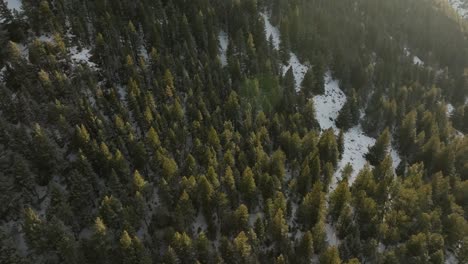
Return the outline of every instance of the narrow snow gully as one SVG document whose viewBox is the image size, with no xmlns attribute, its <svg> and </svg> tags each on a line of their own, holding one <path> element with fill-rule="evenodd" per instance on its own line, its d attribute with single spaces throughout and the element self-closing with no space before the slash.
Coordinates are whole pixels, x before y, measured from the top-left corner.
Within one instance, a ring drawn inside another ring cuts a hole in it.
<svg viewBox="0 0 468 264">
<path fill-rule="evenodd" d="M 220 51 L 220 60 L 222 67 L 227 66 L 228 62 L 227 61 L 227 52 L 229 41 L 228 35 L 226 32 L 222 31 L 221 31 L 218 36 L 218 40 L 220 45 L 219 49 Z"/>
<path fill-rule="evenodd" d="M 290 52 L 289 60 L 287 65 L 281 65 L 283 75 L 291 68 L 292 68 L 294 76 L 295 81 L 295 85 L 296 91 L 299 91 L 304 77 L 310 67 L 302 63 L 301 63 L 296 54 L 292 52 Z M 267 40 L 272 40 L 273 46 L 276 50 L 279 50 L 280 42 L 281 42 L 280 37 L 280 33 L 279 29 L 271 24 L 269 20 L 269 16 L 264 13 L 260 13 L 264 20 L 266 36 Z"/>
<path fill-rule="evenodd" d="M 349 162 L 353 167 L 353 171 L 349 180 L 349 184 L 352 184 L 360 170 L 364 167 L 367 162 L 364 155 L 368 152 L 368 148 L 375 144 L 376 139 L 368 136 L 364 133 L 361 126 L 359 125 L 351 128 L 344 134 L 344 152 L 334 176 L 330 185 L 330 191 L 334 190 L 338 181 L 341 177 L 341 171 Z M 346 102 L 347 98 L 343 91 L 339 87 L 339 82 L 331 77 L 331 73 L 327 72 L 325 75 L 325 91 L 323 95 L 315 96 L 313 100 L 316 112 L 316 118 L 323 130 L 330 128 L 335 129 L 335 134 L 339 134 L 339 130 L 336 126 L 335 122 L 339 112 Z M 393 160 L 393 165 L 395 169 L 401 161 L 401 160 L 396 151 L 392 148 L 389 150 Z"/>
</svg>

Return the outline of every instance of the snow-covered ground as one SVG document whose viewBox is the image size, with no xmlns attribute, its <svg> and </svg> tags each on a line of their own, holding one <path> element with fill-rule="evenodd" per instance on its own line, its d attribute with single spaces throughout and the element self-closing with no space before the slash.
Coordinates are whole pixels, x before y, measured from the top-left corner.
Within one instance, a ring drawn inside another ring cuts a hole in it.
<svg viewBox="0 0 468 264">
<path fill-rule="evenodd" d="M 413 55 L 412 58 L 413 64 L 421 66 L 424 66 L 424 62 L 417 56 Z M 410 51 L 406 46 L 404 49 L 404 52 L 405 56 L 410 57 L 411 57 L 412 53 Z"/>
<path fill-rule="evenodd" d="M 419 57 L 415 56 L 413 56 L 413 62 L 416 66 L 417 65 L 423 66 L 424 64 L 424 63 Z"/>
<path fill-rule="evenodd" d="M 338 164 L 338 168 L 335 174 L 335 179 L 341 178 L 341 171 L 349 162 L 353 167 L 353 172 L 349 179 L 349 184 L 353 183 L 356 176 L 360 170 L 364 167 L 367 162 L 364 156 L 368 151 L 368 148 L 374 145 L 376 140 L 372 138 L 365 135 L 360 125 L 358 125 L 348 130 L 344 135 L 344 143 L 345 149 L 341 160 Z M 333 189 L 338 181 L 332 181 L 331 185 Z"/>
<path fill-rule="evenodd" d="M 193 230 L 194 228 L 195 233 L 199 233 L 199 231 L 204 232 L 207 230 L 208 226 L 204 217 L 202 213 L 200 212 L 198 213 L 193 225 Z"/>
<path fill-rule="evenodd" d="M 339 178 L 341 178 L 341 171 L 349 162 L 353 167 L 353 171 L 349 180 L 350 185 L 354 182 L 356 176 L 367 162 L 364 156 L 368 151 L 368 148 L 374 144 L 376 139 L 365 135 L 360 125 L 358 125 L 348 130 L 344 135 L 344 151 L 343 156 L 338 165 L 338 167 L 330 185 L 331 191 L 335 188 Z M 346 102 L 346 94 L 340 89 L 338 81 L 332 78 L 331 73 L 327 72 L 324 77 L 325 85 L 325 91 L 323 95 L 315 96 L 313 99 L 316 112 L 316 118 L 323 130 L 330 128 L 334 128 L 336 135 L 338 132 L 335 121 L 338 116 L 339 112 Z M 296 55 L 291 52 L 288 65 L 282 65 L 283 74 L 285 74 L 290 67 L 292 67 L 296 84 L 296 89 L 299 90 L 301 84 L 305 74 L 309 67 L 301 63 Z M 278 29 L 271 24 L 267 14 L 261 13 L 265 23 L 266 35 L 267 39 L 272 39 L 273 45 L 275 49 L 279 49 L 280 39 L 280 33 Z M 330 245 L 339 245 L 339 240 L 337 237 L 335 228 L 327 223 L 326 228 L 327 240 Z M 389 150 L 393 160 L 393 167 L 396 168 L 401 161 L 397 152 L 393 148 Z M 413 63 L 420 65 L 424 65 L 423 61 L 413 55 Z M 409 50 L 405 49 L 406 56 L 410 56 Z"/>
<path fill-rule="evenodd" d="M 75 64 L 79 64 L 83 63 L 88 65 L 90 68 L 96 67 L 96 64 L 90 61 L 91 55 L 91 50 L 86 48 L 84 48 L 79 51 L 77 47 L 75 46 L 74 46 L 70 48 L 70 56 L 72 60 Z"/>
<path fill-rule="evenodd" d="M 292 66 L 295 81 L 296 91 L 299 91 L 303 80 L 305 75 L 309 68 L 308 66 L 300 62 L 296 54 L 290 51 L 290 57 L 289 61 L 287 65 L 282 65 L 283 76 Z M 264 13 L 261 13 L 262 18 L 263 16 L 265 26 L 265 30 L 267 41 L 271 38 L 273 43 L 273 47 L 277 50 L 279 50 L 280 40 L 280 33 L 279 29 L 271 24 L 269 20 L 268 15 Z"/>
<path fill-rule="evenodd" d="M 54 40 L 52 36 L 48 35 L 42 35 L 37 38 L 37 39 L 42 42 L 54 42 Z"/>
<path fill-rule="evenodd" d="M 339 163 L 335 176 L 330 185 L 331 189 L 335 188 L 336 184 L 341 177 L 341 171 L 349 162 L 353 167 L 353 172 L 348 182 L 352 184 L 359 171 L 364 167 L 367 162 L 364 155 L 368 152 L 368 148 L 375 144 L 376 139 L 365 135 L 360 125 L 357 125 L 344 133 L 344 147 L 345 145 L 343 156 Z M 343 91 L 339 88 L 339 82 L 331 77 L 331 75 L 328 71 L 325 76 L 325 94 L 316 96 L 313 99 L 316 112 L 316 118 L 323 130 L 330 128 L 334 128 L 336 135 L 338 132 L 335 122 L 339 112 L 346 102 L 346 96 Z M 390 151 L 395 169 L 401 161 L 397 152 L 392 148 Z"/>
<path fill-rule="evenodd" d="M 452 252 L 446 251 L 445 254 L 445 263 L 448 264 L 458 264 L 459 262 L 456 257 Z"/>
<path fill-rule="evenodd" d="M 279 49 L 280 41 L 280 34 L 279 30 L 270 23 L 268 15 L 264 13 L 260 13 L 264 20 L 265 27 L 266 31 L 266 36 L 267 40 L 271 40 L 269 39 L 272 38 L 272 40 L 274 48 L 278 50 Z"/>
<path fill-rule="evenodd" d="M 448 0 L 448 1 L 455 11 L 463 18 L 468 19 L 468 3 L 463 3 L 463 1 L 459 0 Z"/>
<path fill-rule="evenodd" d="M 455 109 L 453 105 L 449 103 L 447 105 L 447 115 L 450 117 Z"/>
<path fill-rule="evenodd" d="M 325 76 L 325 91 L 323 95 L 319 95 L 314 97 L 313 99 L 316 112 L 316 118 L 320 125 L 323 130 L 325 130 L 331 127 L 335 130 L 337 130 L 335 123 L 335 121 L 341 108 L 343 107 L 346 101 L 346 96 L 343 91 L 339 87 L 339 82 L 331 77 L 331 73 L 327 72 Z"/>
<path fill-rule="evenodd" d="M 305 75 L 306 74 L 308 70 L 308 66 L 305 65 L 300 62 L 298 58 L 295 54 L 291 52 L 290 54 L 290 58 L 289 63 L 287 66 L 283 66 L 283 76 L 292 66 L 293 74 L 294 74 L 296 91 L 300 91 L 301 85 Z"/>
<path fill-rule="evenodd" d="M 21 0 L 6 0 L 7 7 L 11 10 L 21 11 L 21 9 L 22 5 Z"/>
<path fill-rule="evenodd" d="M 330 224 L 326 222 L 325 227 L 326 235 L 328 244 L 331 246 L 338 246 L 340 241 L 337 235 L 336 228 Z"/>
<path fill-rule="evenodd" d="M 331 73 L 327 72 L 324 77 L 325 79 L 325 94 L 313 97 L 316 113 L 316 118 L 323 130 L 333 128 L 337 134 L 338 132 L 335 121 L 341 109 L 344 105 L 346 101 L 346 95 L 339 87 L 339 82 L 331 77 Z M 349 180 L 351 185 L 355 177 L 367 162 L 364 156 L 368 151 L 368 148 L 374 144 L 376 140 L 365 135 L 359 124 L 347 131 L 344 136 L 345 140 L 345 148 L 342 159 L 339 163 L 336 173 L 331 185 L 332 190 L 336 185 L 337 179 L 341 177 L 341 171 L 349 162 L 353 167 L 353 172 Z M 301 63 L 296 55 L 292 51 L 290 55 L 289 65 L 282 65 L 283 74 L 291 67 L 292 67 L 296 83 L 296 89 L 299 89 L 305 74 L 309 67 Z M 264 20 L 267 39 L 272 39 L 275 48 L 279 50 L 280 38 L 280 33 L 278 29 L 271 24 L 266 13 L 260 13 Z M 400 159 L 396 151 L 390 149 L 391 154 L 395 168 L 400 163 Z M 423 66 L 423 62 L 417 57 L 413 55 L 413 63 Z M 409 49 L 405 49 L 406 55 L 410 55 Z"/>
<path fill-rule="evenodd" d="M 218 36 L 218 40 L 220 45 L 220 59 L 222 66 L 226 66 L 227 64 L 227 53 L 228 45 L 229 41 L 227 33 L 223 31 L 221 31 Z"/>
</svg>

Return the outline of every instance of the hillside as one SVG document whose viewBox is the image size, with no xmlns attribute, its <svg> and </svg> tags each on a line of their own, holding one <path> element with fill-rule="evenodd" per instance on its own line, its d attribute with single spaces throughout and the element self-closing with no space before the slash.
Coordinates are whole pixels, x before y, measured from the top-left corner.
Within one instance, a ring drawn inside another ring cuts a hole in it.
<svg viewBox="0 0 468 264">
<path fill-rule="evenodd" d="M 466 23 L 468 5 L 461 0 L 350 0 L 131 0 L 0 0 L 0 179 L 0 263 L 105 263 L 130 264 L 143 263 L 468 263 L 468 27 Z"/>
</svg>

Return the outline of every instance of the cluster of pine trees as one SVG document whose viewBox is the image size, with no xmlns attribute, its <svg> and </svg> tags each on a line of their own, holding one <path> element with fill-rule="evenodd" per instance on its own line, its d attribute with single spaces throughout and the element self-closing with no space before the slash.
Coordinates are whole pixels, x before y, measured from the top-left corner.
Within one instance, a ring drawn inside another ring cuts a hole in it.
<svg viewBox="0 0 468 264">
<path fill-rule="evenodd" d="M 228 263 L 443 263 L 449 258 L 468 262 L 468 124 L 468 107 L 464 101 L 468 93 L 468 42 L 465 22 L 456 20 L 429 0 L 367 0 L 345 1 L 293 0 L 22 0 L 22 10 L 10 11 L 4 0 L 0 2 L 0 191 L 0 263 Z M 324 75 L 329 69 L 349 98 L 335 121 L 340 131 L 319 128 L 312 97 L 324 93 Z M 352 164 L 337 172 L 344 149 L 344 132 L 360 123 L 368 135 L 379 138 L 366 155 L 368 162 L 350 186 Z M 291 49 L 312 66 L 301 84 L 296 84 L 292 68 L 283 75 L 281 65 L 288 60 Z M 279 51 L 266 36 L 262 14 L 268 14 L 282 35 Z M 227 66 L 221 62 L 218 36 L 222 30 L 228 35 Z M 389 153 L 390 144 L 397 146 L 402 160 L 395 173 Z M 414 65 L 411 57 L 404 53 L 409 48 L 423 58 L 427 66 Z M 89 62 L 73 59 L 89 51 Z M 447 115 L 447 101 L 454 105 L 453 114 Z M 340 179 L 334 187 L 335 174 Z"/>
</svg>

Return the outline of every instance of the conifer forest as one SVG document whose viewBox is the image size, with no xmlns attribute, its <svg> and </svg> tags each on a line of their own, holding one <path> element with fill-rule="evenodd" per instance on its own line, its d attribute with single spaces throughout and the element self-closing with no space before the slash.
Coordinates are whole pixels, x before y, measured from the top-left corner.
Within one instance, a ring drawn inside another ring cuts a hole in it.
<svg viewBox="0 0 468 264">
<path fill-rule="evenodd" d="M 468 264 L 468 53 L 468 0 L 0 0 L 0 264 L 353 264 L 362 263 L 391 264 Z"/>
</svg>

